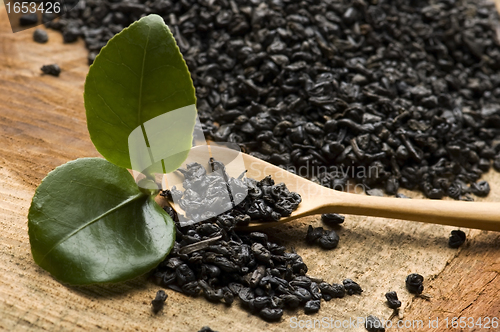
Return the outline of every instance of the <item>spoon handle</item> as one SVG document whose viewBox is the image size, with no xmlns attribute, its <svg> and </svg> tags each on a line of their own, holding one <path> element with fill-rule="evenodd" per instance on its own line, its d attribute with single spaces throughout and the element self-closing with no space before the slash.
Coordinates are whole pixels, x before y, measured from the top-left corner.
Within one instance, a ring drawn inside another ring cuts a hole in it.
<svg viewBox="0 0 500 332">
<path fill-rule="evenodd" d="M 330 212 L 370 216 L 417 221 L 445 225 L 496 231 L 500 231 L 500 203 L 455 201 L 444 201 L 416 199 L 405 199 L 382 197 L 368 196 L 346 193 L 342 193 L 336 197 L 339 199 L 334 203 L 326 203 L 320 207 L 318 213 L 328 213 Z"/>
</svg>

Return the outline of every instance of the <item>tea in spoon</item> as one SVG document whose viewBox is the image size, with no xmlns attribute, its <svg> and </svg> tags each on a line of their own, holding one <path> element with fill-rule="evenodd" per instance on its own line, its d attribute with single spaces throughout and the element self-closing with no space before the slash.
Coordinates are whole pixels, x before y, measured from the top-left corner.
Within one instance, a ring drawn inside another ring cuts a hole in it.
<svg viewBox="0 0 500 332">
<path fill-rule="evenodd" d="M 238 228 L 250 230 L 274 226 L 308 216 L 327 213 L 337 213 L 409 220 L 437 224 L 496 231 L 500 231 L 500 203 L 433 200 L 423 199 L 403 199 L 371 196 L 342 192 L 327 188 L 266 162 L 244 153 L 240 153 L 247 173 L 247 177 L 259 180 L 269 175 L 274 179 L 275 183 L 284 182 L 289 190 L 299 193 L 302 197 L 302 201 L 296 210 L 288 217 L 284 217 L 277 221 L 262 221 L 254 220 L 247 226 Z M 236 173 L 231 162 L 225 166 L 227 171 L 230 175 Z M 241 165 L 238 165 L 236 171 L 241 171 Z M 223 148 L 211 147 L 212 151 Z"/>
</svg>

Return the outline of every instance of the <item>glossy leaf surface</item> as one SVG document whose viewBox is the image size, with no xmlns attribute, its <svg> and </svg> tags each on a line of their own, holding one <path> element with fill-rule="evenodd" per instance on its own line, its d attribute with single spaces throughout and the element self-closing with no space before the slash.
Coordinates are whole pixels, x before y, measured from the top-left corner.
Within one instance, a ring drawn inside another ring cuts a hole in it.
<svg viewBox="0 0 500 332">
<path fill-rule="evenodd" d="M 141 192 L 128 171 L 99 158 L 85 158 L 69 162 L 50 172 L 37 189 L 30 208 L 28 217 L 29 235 L 33 257 L 36 263 L 59 280 L 71 284 L 85 284 L 123 281 L 148 272 L 164 259 L 172 247 L 175 239 L 174 224 L 169 215 L 154 202 L 154 197 Z"/>
<path fill-rule="evenodd" d="M 196 101 L 194 87 L 187 67 L 171 33 L 161 17 L 157 15 L 149 15 L 132 24 L 121 32 L 114 36 L 100 52 L 90 69 L 86 80 L 84 97 L 88 128 L 92 141 L 97 149 L 108 161 L 125 168 L 132 168 L 129 150 L 129 136 L 135 130 L 144 136 L 144 146 L 156 145 L 156 150 L 168 155 L 155 156 L 146 149 L 141 151 L 151 164 L 158 163 L 161 167 L 154 170 L 168 172 L 180 167 L 192 145 L 192 136 L 196 115 Z M 186 111 L 180 122 L 177 118 L 173 120 L 158 116 L 182 108 Z M 161 146 L 175 146 L 175 150 L 164 152 Z M 144 123 L 148 123 L 157 130 L 149 133 Z M 162 121 L 162 123 L 152 126 L 152 121 Z M 140 172 L 144 169 L 135 169 Z"/>
</svg>

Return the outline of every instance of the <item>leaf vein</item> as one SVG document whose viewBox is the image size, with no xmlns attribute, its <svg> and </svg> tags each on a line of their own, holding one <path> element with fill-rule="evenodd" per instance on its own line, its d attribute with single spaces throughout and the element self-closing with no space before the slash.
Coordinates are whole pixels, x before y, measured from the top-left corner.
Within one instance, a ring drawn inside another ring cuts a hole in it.
<svg viewBox="0 0 500 332">
<path fill-rule="evenodd" d="M 91 225 L 121 208 L 127 205 L 144 196 L 146 194 L 140 193 L 133 196 L 114 207 L 82 225 L 61 239 L 55 244 L 50 249 L 43 257 L 39 264 L 40 266 L 47 256 L 58 246 L 79 232 Z"/>
<path fill-rule="evenodd" d="M 96 94 L 102 101 L 107 108 L 124 124 L 127 128 L 132 129 L 129 125 L 124 122 L 121 118 L 108 104 L 105 99 L 97 90 L 96 78 L 94 76 L 94 85 L 96 89 Z M 105 75 L 108 76 L 106 72 L 104 70 Z"/>
<path fill-rule="evenodd" d="M 144 52 L 142 61 L 142 65 L 140 79 L 139 92 L 138 113 L 138 126 L 140 126 L 143 124 L 142 121 L 142 99 L 143 87 L 144 73 L 146 60 L 147 50 L 149 43 L 150 36 L 151 32 L 151 27 L 148 26 L 149 29 L 146 41 L 146 44 L 144 48 Z"/>
<path fill-rule="evenodd" d="M 113 64 L 120 66 L 122 66 L 128 69 L 134 76 L 139 77 L 139 75 L 134 71 L 126 64 L 122 61 L 121 63 L 114 61 L 109 58 L 105 58 L 105 61 L 107 61 Z"/>
</svg>

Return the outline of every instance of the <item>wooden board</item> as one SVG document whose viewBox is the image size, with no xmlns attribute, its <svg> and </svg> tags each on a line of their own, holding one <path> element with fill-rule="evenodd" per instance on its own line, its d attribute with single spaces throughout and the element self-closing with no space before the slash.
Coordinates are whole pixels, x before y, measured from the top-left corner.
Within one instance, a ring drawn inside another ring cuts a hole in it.
<svg viewBox="0 0 500 332">
<path fill-rule="evenodd" d="M 323 302 L 320 312 L 309 317 L 301 311 L 287 311 L 280 323 L 267 323 L 243 310 L 237 303 L 231 307 L 210 303 L 201 298 L 195 299 L 170 291 L 165 310 L 156 317 L 150 312 L 150 302 L 158 288 L 143 277 L 121 284 L 86 287 L 70 287 L 60 284 L 32 261 L 27 230 L 27 214 L 34 191 L 45 175 L 55 167 L 73 159 L 98 155 L 89 138 L 86 126 L 82 95 L 85 76 L 88 70 L 83 42 L 63 44 L 60 34 L 49 30 L 49 44 L 37 44 L 32 41 L 32 29 L 14 34 L 10 30 L 5 11 L 0 6 L 0 331 L 90 331 L 99 330 L 122 331 L 197 331 L 206 324 L 219 331 L 289 331 L 294 320 L 323 319 L 329 324 L 334 320 L 352 320 L 372 314 L 386 320 L 393 312 L 385 304 L 384 292 L 395 290 L 407 308 L 405 318 L 428 321 L 428 317 L 472 317 L 499 316 L 500 302 L 497 295 L 500 288 L 500 234 L 466 230 L 470 239 L 465 247 L 455 250 L 447 247 L 447 238 L 452 227 L 429 225 L 406 221 L 348 216 L 344 226 L 339 228 L 340 244 L 336 250 L 326 251 L 304 244 L 307 225 L 322 225 L 318 217 L 308 218 L 268 231 L 271 237 L 290 248 L 294 247 L 308 265 L 310 275 L 321 277 L 330 282 L 340 282 L 345 278 L 352 278 L 364 288 L 363 295 Z M 412 296 L 404 289 L 405 276 L 413 271 L 425 277 L 426 292 L 434 297 L 430 302 Z M 490 172 L 487 177 L 493 188 L 487 200 L 500 202 L 500 175 Z M 57 62 L 63 70 L 59 78 L 40 75 L 40 66 Z M 363 327 L 327 329 L 334 331 L 365 331 Z M 442 325 L 437 331 L 450 331 Z"/>
</svg>

